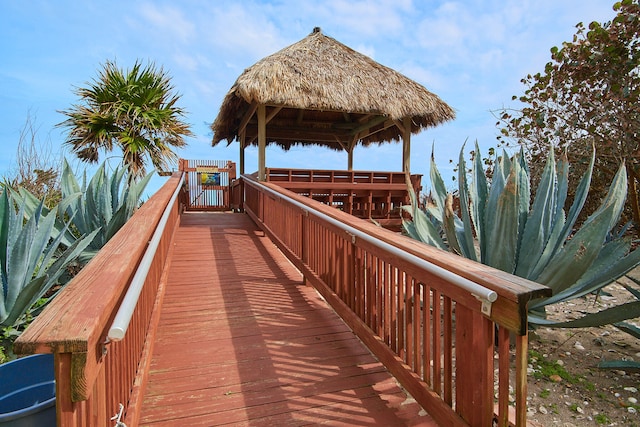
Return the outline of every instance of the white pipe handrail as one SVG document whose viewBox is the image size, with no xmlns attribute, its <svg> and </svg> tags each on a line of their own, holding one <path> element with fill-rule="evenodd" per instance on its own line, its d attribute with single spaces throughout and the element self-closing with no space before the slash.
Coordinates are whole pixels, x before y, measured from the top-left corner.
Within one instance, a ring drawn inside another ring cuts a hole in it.
<svg viewBox="0 0 640 427">
<path fill-rule="evenodd" d="M 482 303 L 481 312 L 490 317 L 491 311 L 491 304 L 497 300 L 498 294 L 494 291 L 449 271 L 441 267 L 388 243 L 378 239 L 360 230 L 341 222 L 330 216 L 319 211 L 314 211 L 313 215 L 317 216 L 328 222 L 356 238 L 360 238 L 369 243 L 391 253 L 395 256 L 403 260 L 411 263 L 467 291 Z M 270 193 L 302 209 L 305 213 L 309 213 L 309 206 L 299 202 L 264 185 L 260 186 Z M 254 179 L 246 178 L 258 184 Z"/>
<path fill-rule="evenodd" d="M 183 184 L 186 175 L 183 173 L 177 187 L 164 211 L 156 229 L 131 282 L 123 300 L 108 332 L 108 340 L 113 341 L 119 341 L 123 339 L 126 333 L 145 281 L 161 239 L 172 209 Z"/>
</svg>

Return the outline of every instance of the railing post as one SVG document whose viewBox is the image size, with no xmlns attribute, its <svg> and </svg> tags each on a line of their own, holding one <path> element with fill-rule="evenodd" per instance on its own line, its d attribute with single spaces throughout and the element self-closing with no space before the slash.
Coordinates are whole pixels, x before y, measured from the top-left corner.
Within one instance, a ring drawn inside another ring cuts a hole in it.
<svg viewBox="0 0 640 427">
<path fill-rule="evenodd" d="M 494 328 L 493 323 L 483 315 L 460 304 L 456 304 L 456 412 L 472 427 L 481 427 L 491 425 L 493 416 L 493 394 L 494 374 L 493 361 L 494 339 Z"/>
<path fill-rule="evenodd" d="M 54 353 L 56 386 L 56 411 L 57 425 L 62 426 L 75 426 L 73 402 L 71 396 L 71 353 Z"/>
<path fill-rule="evenodd" d="M 264 198 L 265 196 L 263 192 L 258 192 L 258 202 L 259 200 L 258 209 L 258 217 L 262 223 L 263 221 L 264 223 Z"/>
<path fill-rule="evenodd" d="M 190 195 L 189 194 L 189 173 L 188 168 L 189 170 L 188 160 L 184 159 L 179 159 L 179 170 L 185 174 L 185 180 L 183 186 L 184 191 L 182 192 L 181 197 L 184 204 L 185 211 L 189 206 Z"/>
<path fill-rule="evenodd" d="M 309 220 L 308 211 L 302 211 L 301 226 L 301 259 L 304 264 L 308 265 L 309 261 Z M 303 277 L 303 282 L 306 286 L 307 282 L 306 274 Z"/>
<path fill-rule="evenodd" d="M 526 410 L 527 384 L 527 369 L 528 347 L 528 332 L 523 335 L 516 336 L 516 419 L 516 426 L 526 426 L 526 419 L 527 415 Z"/>
</svg>

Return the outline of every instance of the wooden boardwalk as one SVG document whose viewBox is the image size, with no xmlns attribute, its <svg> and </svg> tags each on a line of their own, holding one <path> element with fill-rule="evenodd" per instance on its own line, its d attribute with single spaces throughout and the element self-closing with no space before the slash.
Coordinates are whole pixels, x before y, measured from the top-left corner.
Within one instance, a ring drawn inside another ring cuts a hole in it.
<svg viewBox="0 0 640 427">
<path fill-rule="evenodd" d="M 300 274 L 263 234 L 246 215 L 229 213 L 185 213 L 177 233 L 142 411 L 140 426 L 301 426 L 305 425 L 380 426 L 436 426 L 435 422 L 412 400 L 408 398 L 391 376 L 310 286 L 304 285 Z"/>
</svg>

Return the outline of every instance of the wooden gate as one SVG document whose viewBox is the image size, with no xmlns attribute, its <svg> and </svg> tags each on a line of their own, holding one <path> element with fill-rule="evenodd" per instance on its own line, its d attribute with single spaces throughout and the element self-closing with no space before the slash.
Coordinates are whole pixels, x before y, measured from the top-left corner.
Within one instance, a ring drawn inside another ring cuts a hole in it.
<svg viewBox="0 0 640 427">
<path fill-rule="evenodd" d="M 230 210 L 230 185 L 236 177 L 236 166 L 234 162 L 223 160 L 192 160 L 180 159 L 179 164 L 179 170 L 187 172 L 185 182 L 187 203 L 185 208 L 189 211 L 211 211 Z"/>
</svg>

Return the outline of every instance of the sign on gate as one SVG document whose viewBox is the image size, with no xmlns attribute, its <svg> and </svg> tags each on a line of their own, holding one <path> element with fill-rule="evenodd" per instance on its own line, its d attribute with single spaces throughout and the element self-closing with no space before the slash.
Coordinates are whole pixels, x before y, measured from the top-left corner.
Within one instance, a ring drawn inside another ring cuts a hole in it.
<svg viewBox="0 0 640 427">
<path fill-rule="evenodd" d="M 203 187 L 212 186 L 220 186 L 220 172 L 218 166 L 196 166 L 196 171 L 198 174 L 200 182 Z"/>
</svg>

